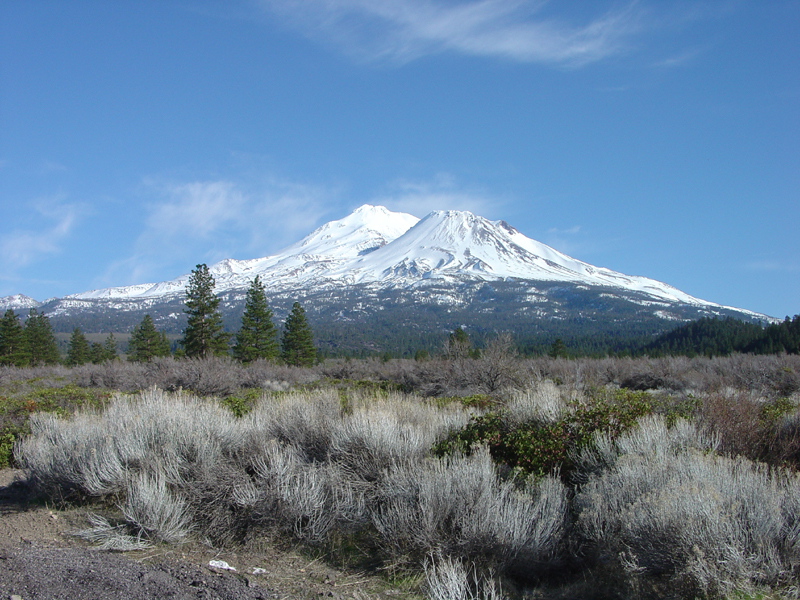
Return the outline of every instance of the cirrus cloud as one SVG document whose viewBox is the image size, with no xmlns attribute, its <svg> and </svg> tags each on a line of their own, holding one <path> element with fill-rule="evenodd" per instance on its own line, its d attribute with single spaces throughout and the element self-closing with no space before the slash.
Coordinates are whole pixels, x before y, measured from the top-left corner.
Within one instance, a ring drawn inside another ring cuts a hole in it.
<svg viewBox="0 0 800 600">
<path fill-rule="evenodd" d="M 167 184 L 149 181 L 146 186 L 155 192 L 158 199 L 148 206 L 143 228 L 129 255 L 111 264 L 103 276 L 94 283 L 99 286 L 140 283 L 147 281 L 172 278 L 188 266 L 204 261 L 210 264 L 226 258 L 249 258 L 268 255 L 311 231 L 329 213 L 331 192 L 318 187 L 271 179 L 256 185 L 247 185 L 226 180 L 200 181 Z"/>
<path fill-rule="evenodd" d="M 14 278 L 18 270 L 61 252 L 64 244 L 72 232 L 84 209 L 80 204 L 64 203 L 61 198 L 52 198 L 33 202 L 34 219 L 38 226 L 34 227 L 13 229 L 0 236 L 0 277 L 4 279 Z"/>
<path fill-rule="evenodd" d="M 620 8 L 610 10 L 584 23 L 576 24 L 566 20 L 541 15 L 543 2 L 531 0 L 476 0 L 465 2 L 445 2 L 441 0 L 263 0 L 262 5 L 279 15 L 308 36 L 334 44 L 348 54 L 367 61 L 387 61 L 402 64 L 426 55 L 445 52 L 504 59 L 520 62 L 562 65 L 580 65 L 596 61 L 619 52 L 626 47 L 628 38 L 640 29 L 640 16 L 635 0 Z"/>
</svg>

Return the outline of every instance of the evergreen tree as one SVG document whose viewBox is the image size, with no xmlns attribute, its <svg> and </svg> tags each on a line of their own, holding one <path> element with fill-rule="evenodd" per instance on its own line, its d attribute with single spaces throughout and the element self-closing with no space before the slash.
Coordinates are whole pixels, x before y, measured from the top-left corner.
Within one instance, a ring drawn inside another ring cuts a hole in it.
<svg viewBox="0 0 800 600">
<path fill-rule="evenodd" d="M 24 330 L 17 316 L 12 309 L 8 309 L 0 321 L 0 364 L 5 365 L 21 367 L 26 366 L 29 360 L 28 350 L 25 340 Z"/>
<path fill-rule="evenodd" d="M 548 351 L 548 355 L 553 358 L 566 357 L 567 353 L 566 347 L 564 343 L 561 338 L 557 338 L 553 343 Z"/>
<path fill-rule="evenodd" d="M 103 344 L 97 343 L 92 343 L 91 348 L 91 362 L 95 364 L 101 364 L 107 361 L 112 361 L 117 359 L 117 344 L 113 334 L 111 332 Z"/>
<path fill-rule="evenodd" d="M 316 357 L 316 352 L 313 342 L 313 335 L 305 316 L 305 312 L 299 303 L 295 301 L 284 325 L 284 331 L 281 341 L 281 358 L 286 364 L 297 366 L 310 366 L 314 364 Z"/>
<path fill-rule="evenodd" d="M 257 275 L 248 290 L 240 329 L 235 336 L 235 344 L 233 348 L 234 357 L 244 363 L 250 362 L 257 359 L 275 359 L 278 355 L 278 347 L 276 337 L 276 329 L 272 321 L 272 311 L 268 309 L 264 287 Z"/>
<path fill-rule="evenodd" d="M 39 314 L 35 309 L 31 309 L 29 315 L 26 320 L 24 329 L 25 339 L 29 356 L 29 363 L 32 367 L 44 364 L 55 364 L 59 362 L 59 354 L 57 344 L 48 317 L 43 314 Z"/>
<path fill-rule="evenodd" d="M 170 344 L 165 332 L 162 330 L 159 335 L 158 356 L 171 356 L 172 352 Z"/>
<path fill-rule="evenodd" d="M 102 364 L 104 361 L 104 352 L 103 345 L 94 341 L 91 345 L 90 352 L 91 362 L 94 364 Z"/>
<path fill-rule="evenodd" d="M 91 361 L 91 348 L 86 338 L 77 326 L 73 331 L 70 340 L 66 360 L 67 365 L 72 366 L 81 365 Z"/>
<path fill-rule="evenodd" d="M 107 360 L 112 361 L 117 359 L 117 343 L 113 333 L 109 333 L 108 337 L 106 339 L 103 344 L 103 360 L 100 362 L 103 362 Z"/>
<path fill-rule="evenodd" d="M 150 314 L 146 314 L 140 324 L 133 329 L 130 339 L 128 343 L 127 356 L 128 360 L 132 362 L 148 362 L 157 357 L 169 356 L 170 352 L 169 344 L 163 331 L 160 333 L 156 330 Z M 109 345 L 109 339 L 105 343 Z"/>
<path fill-rule="evenodd" d="M 192 272 L 186 290 L 186 312 L 188 316 L 188 321 L 181 343 L 188 358 L 199 357 L 206 357 L 216 354 L 223 354 L 227 352 L 229 334 L 222 331 L 222 317 L 218 310 L 220 299 L 213 294 L 215 281 L 206 264 L 199 264 Z"/>
</svg>

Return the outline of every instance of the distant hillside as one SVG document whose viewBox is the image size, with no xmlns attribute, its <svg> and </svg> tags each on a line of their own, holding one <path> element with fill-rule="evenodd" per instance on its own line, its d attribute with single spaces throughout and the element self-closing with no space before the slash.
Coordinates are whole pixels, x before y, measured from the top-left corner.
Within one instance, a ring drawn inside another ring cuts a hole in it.
<svg viewBox="0 0 800 600">
<path fill-rule="evenodd" d="M 796 315 L 793 319 L 786 318 L 784 322 L 771 324 L 765 327 L 755 323 L 742 321 L 731 317 L 723 318 L 713 318 L 705 317 L 664 334 L 645 347 L 644 351 L 651 355 L 688 355 L 724 356 L 735 352 L 744 353 L 769 354 L 785 352 L 791 354 L 800 353 L 800 315 Z"/>
</svg>

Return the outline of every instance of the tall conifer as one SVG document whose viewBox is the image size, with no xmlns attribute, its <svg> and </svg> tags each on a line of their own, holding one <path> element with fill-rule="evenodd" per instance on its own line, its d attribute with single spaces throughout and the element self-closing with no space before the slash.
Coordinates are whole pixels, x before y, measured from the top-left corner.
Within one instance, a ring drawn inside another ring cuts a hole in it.
<svg viewBox="0 0 800 600">
<path fill-rule="evenodd" d="M 272 312 L 267 305 L 265 288 L 257 275 L 248 290 L 246 299 L 241 328 L 236 334 L 233 354 L 235 358 L 245 363 L 258 359 L 272 359 L 278 357 L 278 346 L 276 336 L 276 329 L 272 321 Z"/>
<path fill-rule="evenodd" d="M 38 313 L 36 309 L 31 309 L 25 323 L 24 332 L 31 366 L 36 366 L 44 364 L 53 364 L 58 363 L 60 358 L 56 341 L 48 317 L 42 313 Z"/>
<path fill-rule="evenodd" d="M 186 312 L 189 317 L 182 342 L 186 357 L 206 357 L 216 354 L 222 354 L 227 353 L 229 334 L 222 331 L 222 317 L 218 310 L 220 300 L 214 294 L 215 281 L 206 264 L 198 264 L 191 274 L 186 290 Z"/>
<path fill-rule="evenodd" d="M 23 327 L 19 321 L 18 317 L 12 309 L 8 309 L 0 321 L 0 364 L 5 365 L 21 367 L 27 365 L 29 358 Z"/>
<path fill-rule="evenodd" d="M 77 326 L 73 331 L 70 340 L 66 360 L 66 364 L 72 366 L 81 365 L 91 361 L 91 348 L 86 338 Z"/>
<path fill-rule="evenodd" d="M 313 342 L 313 335 L 310 327 L 306 319 L 304 310 L 298 302 L 294 302 L 290 313 L 285 323 L 281 344 L 281 359 L 289 365 L 300 366 L 312 366 L 316 359 L 316 352 Z"/>
<path fill-rule="evenodd" d="M 159 333 L 155 328 L 153 321 L 149 314 L 146 314 L 140 324 L 133 329 L 131 336 L 128 342 L 127 357 L 130 362 L 148 362 L 157 357 L 166 356 L 170 355 L 170 350 L 169 345 L 163 332 Z"/>
<path fill-rule="evenodd" d="M 103 361 L 108 360 L 114 361 L 113 360 L 117 359 L 117 343 L 113 333 L 109 333 L 109 334 L 103 344 Z"/>
</svg>

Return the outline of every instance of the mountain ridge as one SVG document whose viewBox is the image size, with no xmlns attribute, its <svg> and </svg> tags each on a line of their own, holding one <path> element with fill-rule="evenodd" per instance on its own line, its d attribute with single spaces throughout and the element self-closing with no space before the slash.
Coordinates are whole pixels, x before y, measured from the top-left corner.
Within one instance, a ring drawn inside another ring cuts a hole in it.
<svg viewBox="0 0 800 600">
<path fill-rule="evenodd" d="M 421 219 L 380 206 L 363 205 L 342 219 L 325 223 L 297 242 L 270 256 L 245 260 L 225 259 L 210 266 L 231 327 L 240 313 L 247 287 L 257 274 L 265 282 L 278 317 L 292 298 L 303 298 L 316 305 L 309 315 L 328 327 L 363 322 L 380 314 L 387 327 L 392 328 L 390 314 L 401 315 L 404 323 L 413 324 L 415 314 L 426 311 L 429 325 L 442 331 L 456 323 L 486 324 L 487 329 L 512 326 L 516 331 L 540 332 L 572 321 L 598 333 L 618 327 L 628 319 L 638 322 L 642 331 L 658 332 L 673 327 L 675 323 L 713 315 L 733 316 L 751 321 L 776 322 L 766 315 L 698 299 L 667 284 L 645 277 L 627 275 L 580 261 L 524 235 L 504 221 L 492 221 L 466 211 L 433 211 Z M 93 326 L 92 313 L 108 328 L 115 322 L 128 322 L 145 312 L 155 312 L 160 326 L 179 330 L 183 317 L 182 304 L 189 273 L 168 281 L 86 291 L 38 303 L 48 315 L 65 323 L 80 322 L 83 329 Z"/>
</svg>

